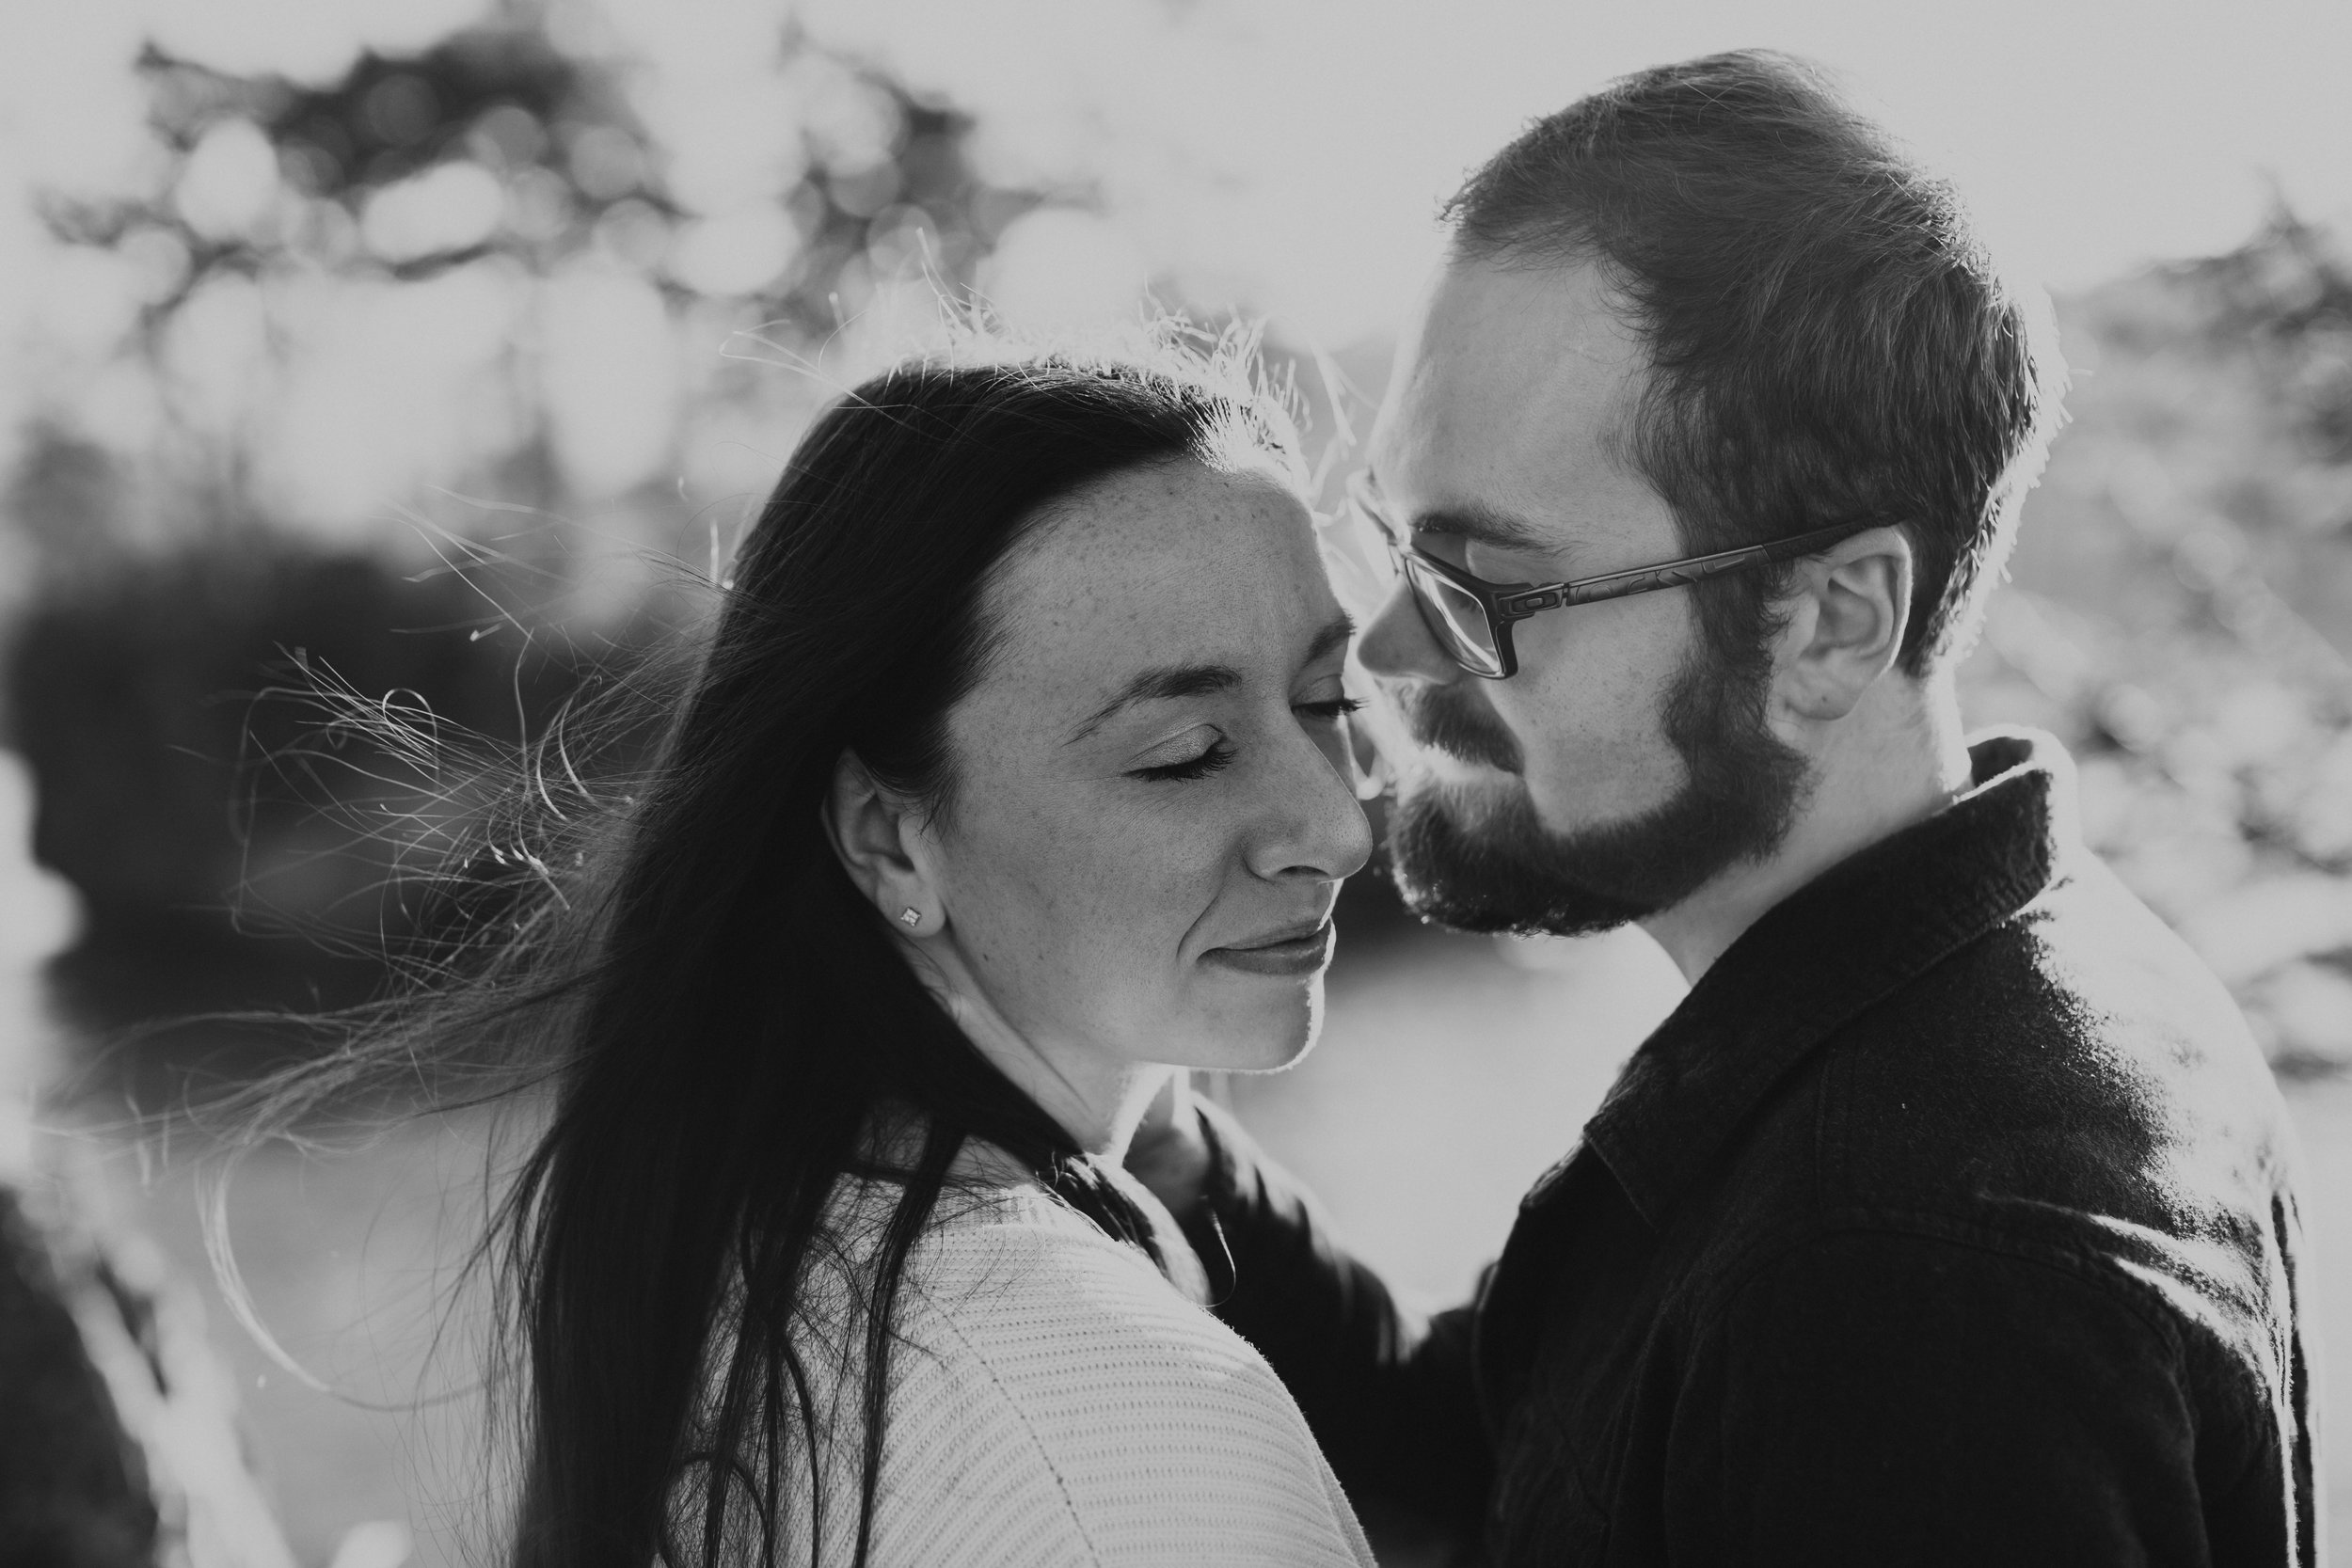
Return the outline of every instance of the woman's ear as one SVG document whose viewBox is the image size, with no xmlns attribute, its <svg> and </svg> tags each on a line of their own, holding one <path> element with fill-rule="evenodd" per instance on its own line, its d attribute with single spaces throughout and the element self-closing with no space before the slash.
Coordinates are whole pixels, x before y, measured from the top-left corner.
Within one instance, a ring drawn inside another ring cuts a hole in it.
<svg viewBox="0 0 2352 1568">
<path fill-rule="evenodd" d="M 883 914 L 911 935 L 933 934 L 943 927 L 945 915 L 919 841 L 921 816 L 916 806 L 881 784 L 853 752 L 845 749 L 836 762 L 832 784 L 822 808 L 827 835 L 851 880 Z"/>
<path fill-rule="evenodd" d="M 1867 689 L 1898 662 L 1907 630 L 1915 569 L 1911 542 L 1900 529 L 1882 526 L 1859 533 L 1800 565 L 1783 632 L 1777 679 L 1780 701 L 1789 714 L 1800 720 L 1836 720 L 1852 710 Z"/>
</svg>

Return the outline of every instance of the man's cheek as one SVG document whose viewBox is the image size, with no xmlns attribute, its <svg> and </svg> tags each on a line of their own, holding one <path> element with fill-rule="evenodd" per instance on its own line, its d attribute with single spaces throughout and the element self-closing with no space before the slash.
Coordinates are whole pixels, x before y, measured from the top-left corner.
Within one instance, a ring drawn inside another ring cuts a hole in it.
<svg viewBox="0 0 2352 1568">
<path fill-rule="evenodd" d="M 1678 764 L 1671 747 L 1662 737 L 1613 733 L 1597 728 L 1581 735 L 1549 736 L 1541 750 L 1530 749 L 1523 781 L 1528 797 L 1541 824 L 1553 832 L 1570 832 L 1648 811 L 1673 793 L 1678 783 Z"/>
</svg>

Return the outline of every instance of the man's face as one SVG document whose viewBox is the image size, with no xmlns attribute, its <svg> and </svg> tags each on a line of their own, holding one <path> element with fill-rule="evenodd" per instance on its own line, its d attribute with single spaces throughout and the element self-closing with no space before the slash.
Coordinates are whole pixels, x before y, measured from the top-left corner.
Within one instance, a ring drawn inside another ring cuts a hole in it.
<svg viewBox="0 0 2352 1568">
<path fill-rule="evenodd" d="M 1763 718 L 1772 673 L 1768 654 L 1732 662 L 1710 657 L 1700 640 L 1690 593 L 1672 589 L 1541 613 L 1513 626 L 1519 669 L 1508 681 L 1486 681 L 1464 673 L 1435 644 L 1401 587 L 1369 626 L 1359 647 L 1406 736 L 1391 843 L 1401 887 L 1416 910 L 1461 928 L 1585 932 L 1670 909 L 1735 862 L 1768 855 L 1781 839 L 1807 778 L 1803 759 L 1771 734 Z M 1391 529 L 1491 582 L 1553 581 L 1654 564 L 1686 554 L 1669 507 L 1618 452 L 1647 375 L 1641 340 L 1597 270 L 1587 266 L 1509 269 L 1458 261 L 1445 269 L 1406 338 L 1370 446 L 1374 492 Z"/>
</svg>

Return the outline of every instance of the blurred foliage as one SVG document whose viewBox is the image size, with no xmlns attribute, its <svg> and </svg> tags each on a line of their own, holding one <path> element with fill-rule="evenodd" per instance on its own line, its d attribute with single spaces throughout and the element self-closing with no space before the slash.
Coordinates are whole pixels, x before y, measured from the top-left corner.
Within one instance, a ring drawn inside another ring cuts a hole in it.
<svg viewBox="0 0 2352 1568">
<path fill-rule="evenodd" d="M 335 1004 L 359 1000 L 379 982 L 384 956 L 416 935 L 403 860 L 415 833 L 460 799 L 449 784 L 403 763 L 365 735 L 335 726 L 337 691 L 433 716 L 450 729 L 509 743 L 539 729 L 580 680 L 585 655 L 545 639 L 518 648 L 514 626 L 458 572 L 403 577 L 367 555 L 337 553 L 258 531 L 132 562 L 55 592 L 20 625 L 7 676 L 15 738 L 41 784 L 33 852 L 73 882 L 85 901 L 85 938 L 57 974 L 72 1012 L 102 1025 L 197 1006 Z"/>
<path fill-rule="evenodd" d="M 1985 645 L 1963 674 L 1971 719 L 2008 718 L 2045 725 L 2065 739 L 2080 763 L 2089 840 L 2230 982 L 2283 1072 L 2327 1074 L 2352 1065 L 2352 271 L 2336 241 L 2283 212 L 2247 245 L 2224 257 L 2148 271 L 2062 304 L 2069 350 L 2078 362 L 2070 429 L 2059 436 L 2042 486 L 2028 502 L 2011 587 L 1995 596 Z"/>
<path fill-rule="evenodd" d="M 581 558 L 595 553 L 525 376 L 508 447 L 474 476 L 473 541 L 423 526 L 430 548 L 342 549 L 313 542 L 301 516 L 271 515 L 236 445 L 253 434 L 183 409 L 174 442 L 128 455 L 56 426 L 34 430 L 7 506 L 17 539 L 30 546 L 34 589 L 11 637 L 8 722 L 40 784 L 37 855 L 74 881 L 87 905 L 84 942 L 58 968 L 68 1000 L 84 1020 L 106 1024 L 198 1006 L 352 1002 L 383 983 L 382 950 L 407 936 L 400 831 L 365 832 L 372 816 L 427 838 L 448 802 L 360 743 L 325 770 L 304 752 L 323 711 L 306 691 L 397 692 L 453 727 L 508 742 L 540 731 L 582 673 L 632 643 L 662 585 L 692 573 L 660 558 L 706 521 L 656 499 L 653 538 L 581 618 Z M 772 122 L 737 128 L 765 145 L 776 182 L 743 198 L 768 229 L 678 200 L 620 65 L 516 15 L 400 58 L 367 54 L 324 85 L 230 75 L 150 47 L 140 60 L 158 159 L 147 189 L 104 201 L 55 195 L 43 214 L 58 239 L 131 261 L 143 302 L 123 351 L 167 401 L 176 384 L 167 360 L 175 322 L 215 282 L 417 285 L 485 263 L 527 290 L 580 267 L 649 281 L 678 328 L 750 329 L 779 355 L 814 351 L 889 277 L 911 275 L 955 297 L 1005 225 L 1046 198 L 988 184 L 966 158 L 970 118 L 780 24 Z M 751 399 L 760 368 L 716 359 L 693 402 L 723 406 Z M 465 570 L 416 572 L 437 554 Z"/>
<path fill-rule="evenodd" d="M 667 190 L 661 151 L 634 113 L 614 63 L 564 52 L 541 26 L 523 23 L 463 32 L 411 58 L 363 55 L 342 79 L 322 87 L 229 75 L 150 47 L 141 61 L 167 170 L 148 196 L 116 202 L 53 200 L 46 216 L 61 239 L 135 252 L 160 275 L 146 313 L 150 326 L 169 316 L 207 277 L 307 266 L 413 279 L 496 254 L 540 273 L 587 252 L 649 276 L 676 301 L 718 296 L 787 338 L 818 339 L 862 304 L 875 277 L 917 266 L 951 291 L 970 283 L 978 260 L 1009 222 L 1045 200 L 1044 193 L 996 188 L 978 177 L 965 153 L 972 121 L 951 106 L 920 100 L 878 67 L 828 53 L 787 24 L 778 30 L 778 67 L 794 93 L 778 123 L 741 126 L 744 137 L 799 140 L 803 157 L 784 160 L 787 185 L 766 193 L 790 218 L 794 230 L 766 277 L 738 273 L 729 288 L 695 265 L 696 215 Z M 219 210 L 183 179 L 191 162 L 258 133 L 275 161 L 280 187 L 270 198 Z"/>
</svg>

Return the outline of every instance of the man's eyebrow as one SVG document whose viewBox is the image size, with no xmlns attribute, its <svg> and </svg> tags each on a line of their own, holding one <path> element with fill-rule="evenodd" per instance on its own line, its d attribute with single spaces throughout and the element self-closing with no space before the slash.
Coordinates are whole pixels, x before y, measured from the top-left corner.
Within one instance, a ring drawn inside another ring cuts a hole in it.
<svg viewBox="0 0 2352 1568">
<path fill-rule="evenodd" d="M 1499 549 L 1545 552 L 1557 549 L 1557 542 L 1548 538 L 1535 524 L 1516 515 L 1479 501 L 1435 508 L 1413 516 L 1406 524 L 1409 531 L 1438 533 L 1461 537 Z M 1377 477 L 1368 469 L 1365 480 L 1377 497 Z"/>
<path fill-rule="evenodd" d="M 1232 689 L 1242 683 L 1241 672 L 1223 665 L 1166 666 L 1143 671 L 1129 680 L 1117 693 L 1073 730 L 1066 743 L 1074 743 L 1089 736 L 1117 713 L 1136 703 L 1206 695 Z"/>
<path fill-rule="evenodd" d="M 1358 628 L 1352 617 L 1343 612 L 1323 627 L 1309 645 L 1306 662 L 1311 664 L 1336 651 L 1343 650 L 1355 635 Z"/>
<path fill-rule="evenodd" d="M 1416 515 L 1410 525 L 1414 531 L 1457 536 L 1499 549 L 1538 552 L 1557 550 L 1557 543 L 1547 539 L 1534 525 L 1512 514 L 1477 503 L 1470 503 L 1434 509 Z"/>
</svg>

